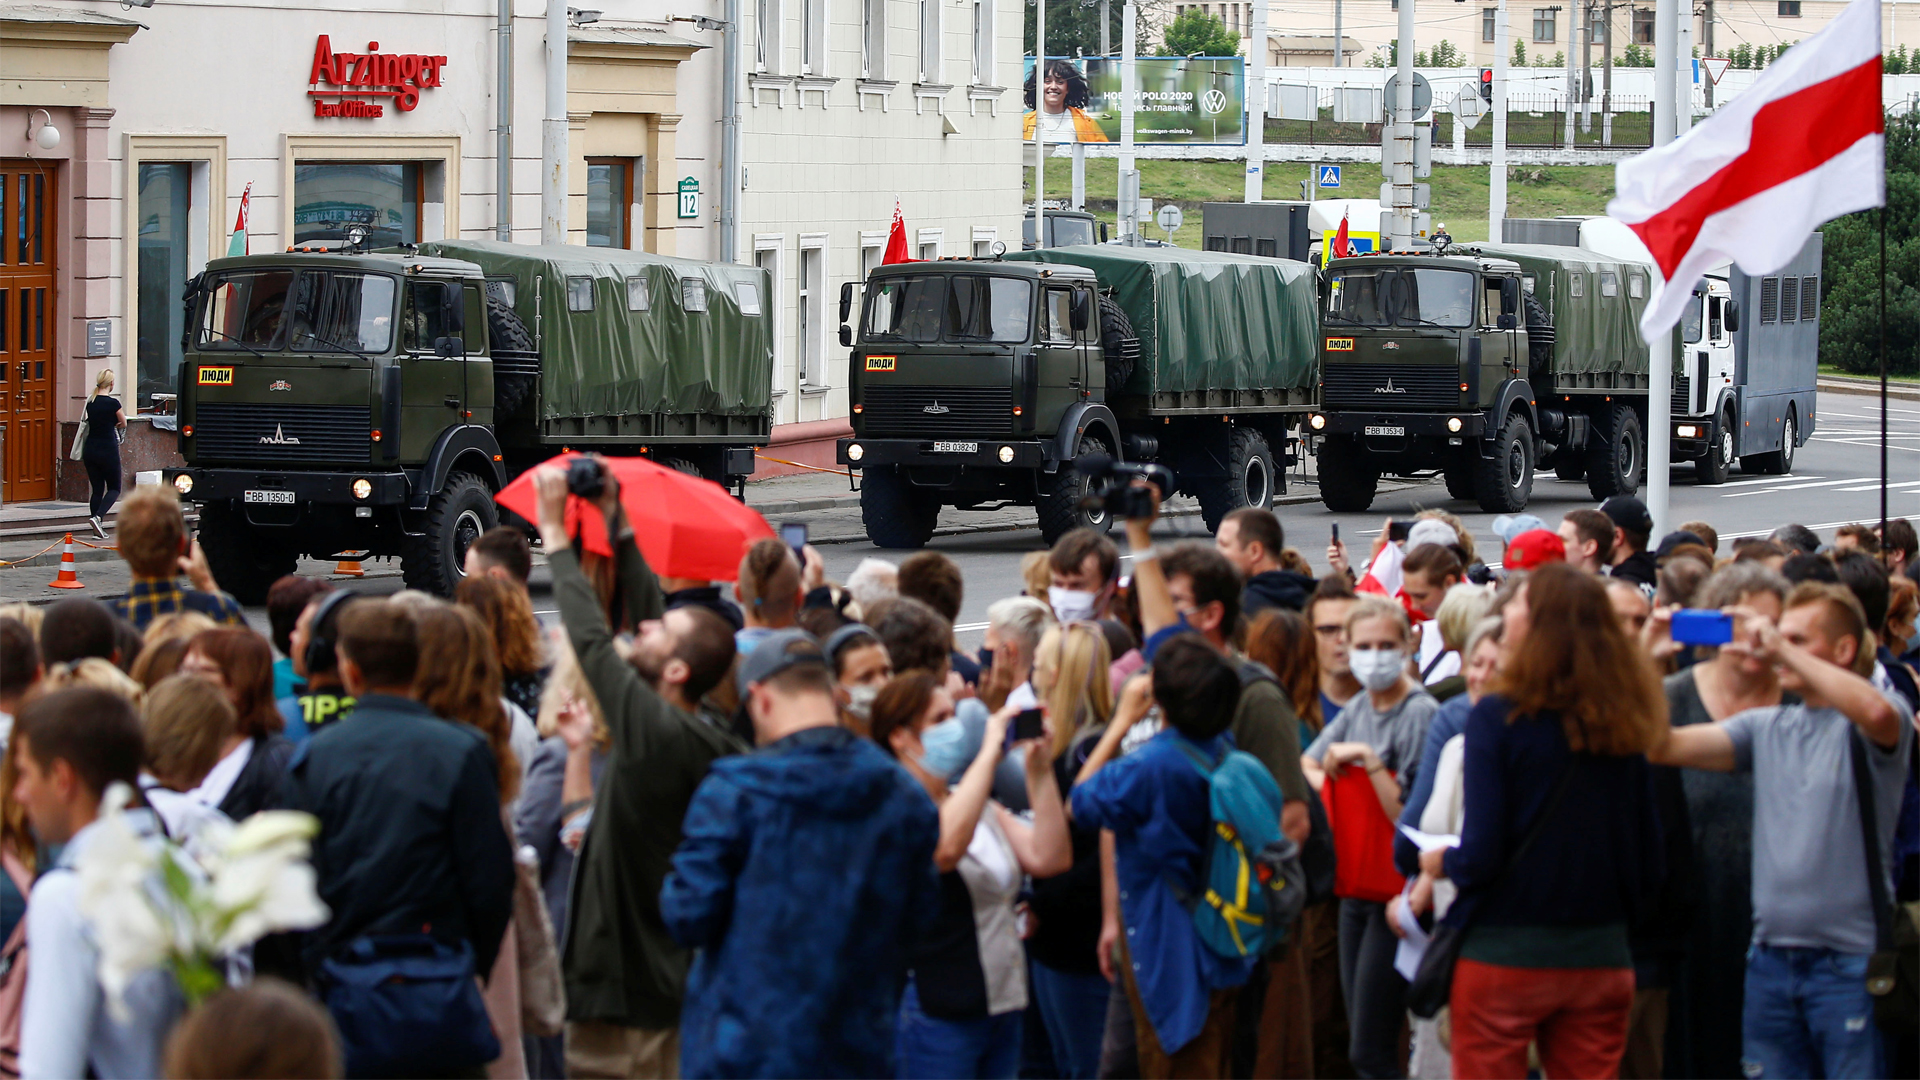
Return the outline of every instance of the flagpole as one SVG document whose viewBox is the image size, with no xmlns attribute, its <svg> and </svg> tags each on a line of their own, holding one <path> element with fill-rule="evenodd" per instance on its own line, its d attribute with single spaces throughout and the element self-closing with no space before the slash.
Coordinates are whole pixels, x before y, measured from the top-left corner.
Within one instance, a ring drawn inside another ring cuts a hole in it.
<svg viewBox="0 0 1920 1080">
<path fill-rule="evenodd" d="M 1044 166 L 1044 132 L 1045 92 L 1047 59 L 1045 49 L 1045 0 L 1036 0 L 1035 99 L 1035 225 L 1036 249 L 1048 248 L 1044 222 L 1045 211 Z"/>
<path fill-rule="evenodd" d="M 1887 330 L 1886 208 L 1884 199 L 1878 212 L 1880 280 L 1879 311 L 1880 439 L 1880 539 L 1883 563 L 1887 560 L 1887 527 L 1889 515 L 1888 472 L 1889 457 L 1888 414 L 1889 380 L 1886 342 Z"/>
</svg>

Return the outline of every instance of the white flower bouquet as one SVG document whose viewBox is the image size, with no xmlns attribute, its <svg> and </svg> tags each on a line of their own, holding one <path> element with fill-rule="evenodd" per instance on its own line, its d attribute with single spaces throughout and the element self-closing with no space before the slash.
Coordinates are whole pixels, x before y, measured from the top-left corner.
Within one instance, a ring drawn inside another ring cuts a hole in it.
<svg viewBox="0 0 1920 1080">
<path fill-rule="evenodd" d="M 318 820 L 309 814 L 286 811 L 262 811 L 235 825 L 220 822 L 201 833 L 193 854 L 163 838 L 139 836 L 125 812 L 132 793 L 124 784 L 114 784 L 107 792 L 96 832 L 75 859 L 80 912 L 90 923 L 99 955 L 99 977 L 113 1009 L 123 1010 L 123 993 L 134 978 L 147 970 L 169 969 L 192 1007 L 226 985 L 221 961 L 269 933 L 316 928 L 331 916 L 317 895 L 315 874 L 309 862 L 310 840 L 318 831 Z"/>
</svg>

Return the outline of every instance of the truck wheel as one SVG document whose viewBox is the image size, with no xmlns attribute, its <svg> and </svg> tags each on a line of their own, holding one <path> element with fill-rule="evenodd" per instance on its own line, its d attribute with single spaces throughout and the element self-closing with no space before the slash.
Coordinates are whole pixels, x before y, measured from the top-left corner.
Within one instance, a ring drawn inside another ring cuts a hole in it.
<svg viewBox="0 0 1920 1080">
<path fill-rule="evenodd" d="M 1039 524 L 1045 542 L 1050 546 L 1068 532 L 1078 528 L 1087 528 L 1102 534 L 1108 533 L 1112 524 L 1112 517 L 1104 508 L 1084 509 L 1080 503 L 1092 492 L 1092 482 L 1067 461 L 1062 461 L 1055 475 L 1039 477 L 1042 489 L 1037 508 Z M 1093 453 L 1111 454 L 1111 450 L 1102 439 L 1092 436 L 1082 436 L 1075 457 Z"/>
<path fill-rule="evenodd" d="M 1362 512 L 1370 507 L 1377 493 L 1379 472 L 1353 440 L 1328 438 L 1322 442 L 1317 457 L 1318 480 L 1323 504 L 1330 510 L 1337 512 Z"/>
<path fill-rule="evenodd" d="M 1200 483 L 1194 493 L 1200 503 L 1204 522 L 1210 532 L 1216 531 L 1227 514 L 1244 506 L 1270 510 L 1276 491 L 1278 474 L 1273 456 L 1264 436 L 1256 430 L 1235 426 L 1229 433 L 1226 476 Z"/>
<path fill-rule="evenodd" d="M 1765 475 L 1784 475 L 1791 472 L 1794 460 L 1797 434 L 1797 418 L 1794 410 L 1790 407 L 1785 418 L 1782 433 L 1782 445 L 1780 450 L 1756 455 L 1750 455 L 1741 459 L 1743 471 Z"/>
<path fill-rule="evenodd" d="M 1447 465 L 1443 470 L 1443 474 L 1447 490 L 1450 498 L 1460 500 L 1471 500 L 1476 497 L 1474 483 L 1474 469 L 1472 463 L 1465 461 L 1456 461 Z"/>
<path fill-rule="evenodd" d="M 490 289 L 484 294 L 491 351 L 494 360 L 495 400 L 496 415 L 503 417 L 515 414 L 532 399 L 538 380 L 538 360 L 533 337 L 512 306 Z"/>
<path fill-rule="evenodd" d="M 477 475 L 455 472 L 429 503 L 425 534 L 405 537 L 402 566 L 405 587 L 448 597 L 465 577 L 464 564 L 468 548 L 481 534 L 499 524 L 499 511 L 489 488 Z"/>
<path fill-rule="evenodd" d="M 1109 400 L 1121 394 L 1137 363 L 1140 350 L 1140 343 L 1128 317 L 1115 301 L 1101 294 L 1098 300 L 1101 339 L 1105 368 L 1105 382 Z"/>
<path fill-rule="evenodd" d="M 1594 499 L 1603 500 L 1614 495 L 1632 495 L 1638 490 L 1645 463 L 1642 428 L 1638 415 L 1630 405 L 1615 402 L 1596 417 L 1589 430 L 1586 458 L 1588 487 Z"/>
<path fill-rule="evenodd" d="M 860 497 L 863 521 L 869 539 L 878 547 L 896 549 L 917 549 L 925 545 L 934 533 L 940 504 L 935 493 L 916 488 L 894 467 L 880 466 L 863 469 Z"/>
<path fill-rule="evenodd" d="M 1529 293 L 1522 298 L 1529 344 L 1528 359 L 1530 371 L 1544 371 L 1550 366 L 1555 339 L 1555 332 L 1548 314 L 1543 304 Z"/>
<path fill-rule="evenodd" d="M 1489 513 L 1517 513 L 1525 508 L 1530 498 L 1534 470 L 1532 433 L 1524 416 L 1514 415 L 1509 417 L 1494 441 L 1494 455 L 1490 458 L 1482 457 L 1475 462 L 1474 477 L 1475 495 L 1482 510 Z"/>
<path fill-rule="evenodd" d="M 265 540 L 246 520 L 244 512 L 227 504 L 209 504 L 201 508 L 197 538 L 222 589 L 246 605 L 262 605 L 273 582 L 297 569 L 297 560 L 294 555 Z"/>
<path fill-rule="evenodd" d="M 1702 485 L 1718 485 L 1726 482 L 1734 459 L 1734 436 L 1731 416 L 1723 412 L 1716 420 L 1716 434 L 1705 456 L 1695 462 L 1696 481 Z"/>
</svg>

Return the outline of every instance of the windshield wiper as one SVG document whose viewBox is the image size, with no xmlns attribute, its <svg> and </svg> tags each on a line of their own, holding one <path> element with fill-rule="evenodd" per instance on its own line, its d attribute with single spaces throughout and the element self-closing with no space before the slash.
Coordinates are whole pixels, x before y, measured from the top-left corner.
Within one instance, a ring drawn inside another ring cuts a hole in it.
<svg viewBox="0 0 1920 1080">
<path fill-rule="evenodd" d="M 303 336 L 308 342 L 315 342 L 333 349 L 350 354 L 371 364 L 374 362 L 373 358 L 345 345 L 330 340 L 308 331 Z"/>
<path fill-rule="evenodd" d="M 1423 319 L 1417 316 L 1406 316 L 1402 315 L 1400 320 L 1402 325 L 1420 325 L 1446 329 L 1452 328 L 1430 320 Z"/>
<path fill-rule="evenodd" d="M 252 354 L 263 359 L 268 358 L 266 353 L 262 352 L 240 339 L 213 328 L 203 328 L 205 332 L 216 335 L 237 345 Z"/>
</svg>

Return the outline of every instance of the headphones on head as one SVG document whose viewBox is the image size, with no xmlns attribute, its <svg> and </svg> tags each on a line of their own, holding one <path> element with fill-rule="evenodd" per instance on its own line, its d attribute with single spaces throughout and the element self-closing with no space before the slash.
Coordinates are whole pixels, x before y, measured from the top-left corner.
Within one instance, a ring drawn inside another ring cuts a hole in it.
<svg viewBox="0 0 1920 1080">
<path fill-rule="evenodd" d="M 342 589 L 333 592 L 322 599 L 311 623 L 310 636 L 304 659 L 309 679 L 318 671 L 333 671 L 337 669 L 336 639 L 337 635 L 336 627 L 339 611 L 350 602 L 360 599 L 360 593 Z"/>
</svg>

